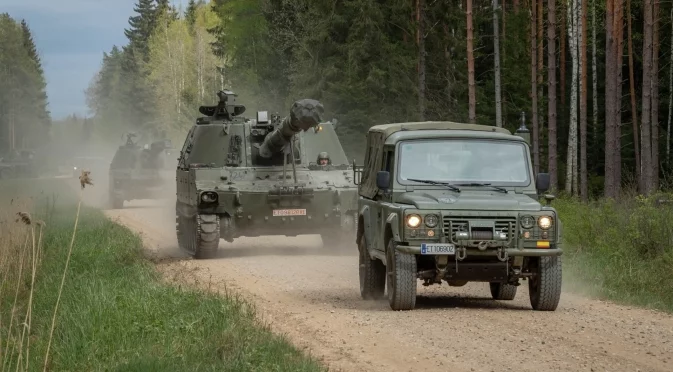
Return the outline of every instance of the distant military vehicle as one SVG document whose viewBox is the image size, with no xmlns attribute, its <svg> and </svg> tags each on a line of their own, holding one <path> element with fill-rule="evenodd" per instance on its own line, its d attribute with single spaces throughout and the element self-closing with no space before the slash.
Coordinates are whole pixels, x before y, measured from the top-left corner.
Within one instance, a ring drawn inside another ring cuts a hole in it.
<svg viewBox="0 0 673 372">
<path fill-rule="evenodd" d="M 359 248 L 360 290 L 363 300 L 383 297 L 386 287 L 390 307 L 394 310 L 410 310 L 415 307 L 417 278 L 423 280 L 425 285 L 440 284 L 444 280 L 451 286 L 462 286 L 471 281 L 489 283 L 492 297 L 497 300 L 513 300 L 521 279 L 528 279 L 531 306 L 536 310 L 552 311 L 556 309 L 561 293 L 562 273 L 561 264 L 562 244 L 561 235 L 562 225 L 555 208 L 538 203 L 539 194 L 549 189 L 549 175 L 544 173 L 534 175 L 528 143 L 530 134 L 523 124 L 514 136 L 504 128 L 447 122 L 421 122 L 378 125 L 369 128 L 364 167 L 354 167 L 354 180 L 359 186 L 359 220 L 356 241 Z M 546 195 L 548 205 L 554 197 Z"/>
<path fill-rule="evenodd" d="M 324 246 L 329 247 L 347 233 L 353 234 L 357 201 L 357 189 L 352 183 L 352 170 L 337 136 L 332 122 L 321 123 L 322 106 L 317 100 L 305 99 L 295 102 L 288 116 L 282 119 L 279 115 L 260 111 L 255 120 L 240 117 L 246 107 L 235 103 L 236 95 L 230 91 L 219 91 L 219 103 L 215 106 L 201 106 L 199 110 L 205 117 L 198 118 L 186 137 L 178 162 L 177 173 L 176 227 L 179 246 L 196 258 L 207 258 L 217 251 L 220 237 L 229 242 L 241 236 L 321 234 Z"/>
<path fill-rule="evenodd" d="M 31 150 L 22 149 L 24 150 L 15 150 L 0 158 L 0 179 L 25 178 L 32 178 L 37 176 L 37 172 L 35 166 L 35 152 Z"/>
<path fill-rule="evenodd" d="M 118 148 L 109 166 L 109 197 L 112 207 L 116 209 L 122 208 L 125 201 L 141 199 L 158 199 L 163 195 L 162 188 L 166 186 L 166 178 L 162 176 L 162 171 L 165 167 L 165 148 L 170 144 L 165 141 L 157 141 L 142 147 L 133 141 L 135 134 L 129 133 L 126 143 Z"/>
</svg>

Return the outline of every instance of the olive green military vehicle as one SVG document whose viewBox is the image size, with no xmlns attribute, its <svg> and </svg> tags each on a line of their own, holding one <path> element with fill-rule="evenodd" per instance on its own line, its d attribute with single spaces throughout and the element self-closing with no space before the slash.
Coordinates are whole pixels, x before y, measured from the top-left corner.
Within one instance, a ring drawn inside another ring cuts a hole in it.
<svg viewBox="0 0 673 372">
<path fill-rule="evenodd" d="M 123 208 L 124 202 L 141 199 L 160 199 L 165 194 L 163 190 L 171 179 L 166 177 L 168 173 L 165 169 L 165 150 L 170 148 L 170 142 L 164 140 L 141 146 L 132 140 L 136 135 L 132 133 L 127 135 L 127 142 L 118 148 L 109 166 L 109 198 L 111 206 L 116 209 Z"/>
<path fill-rule="evenodd" d="M 197 259 L 211 257 L 218 248 L 220 238 L 230 242 L 242 236 L 320 234 L 323 238 L 323 246 L 330 247 L 326 242 L 338 242 L 345 233 L 354 235 L 357 206 L 357 189 L 353 184 L 351 167 L 338 139 L 332 122 L 321 122 L 322 106 L 318 101 L 306 99 L 295 102 L 288 116 L 282 119 L 279 115 L 269 115 L 264 111 L 257 112 L 256 119 L 242 118 L 245 106 L 235 103 L 236 95 L 230 91 L 219 91 L 219 103 L 215 106 L 201 106 L 199 110 L 205 116 L 197 119 L 187 136 L 181 151 L 177 169 L 176 229 L 179 246 Z"/>
<path fill-rule="evenodd" d="M 370 128 L 367 135 L 367 147 L 364 166 L 354 167 L 354 182 L 359 185 L 359 219 L 356 240 L 359 249 L 360 291 L 363 299 L 382 298 L 386 289 L 390 307 L 394 310 L 412 310 L 416 302 L 417 280 L 422 280 L 424 285 L 439 284 L 444 280 L 451 286 L 462 286 L 469 282 L 488 282 L 493 299 L 513 300 L 521 280 L 528 280 L 531 306 L 536 310 L 554 311 L 558 305 L 561 292 L 562 226 L 556 211 L 549 204 L 554 196 L 546 195 L 546 206 L 538 202 L 539 196 L 549 188 L 549 175 L 544 173 L 534 176 L 529 147 L 529 134 L 523 123 L 514 135 L 504 128 L 446 122 L 418 122 L 378 125 Z"/>
</svg>

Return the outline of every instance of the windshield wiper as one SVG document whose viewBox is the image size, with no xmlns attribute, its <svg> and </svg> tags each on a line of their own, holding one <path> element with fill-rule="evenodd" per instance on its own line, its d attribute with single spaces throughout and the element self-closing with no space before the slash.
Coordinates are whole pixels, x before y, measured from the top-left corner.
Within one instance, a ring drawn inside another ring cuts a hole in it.
<svg viewBox="0 0 673 372">
<path fill-rule="evenodd" d="M 466 183 L 462 184 L 458 184 L 456 185 L 463 186 L 477 186 L 475 187 L 487 186 L 491 187 L 499 191 L 504 193 L 508 193 L 508 190 L 504 188 L 497 186 L 495 186 L 489 183 Z"/>
<path fill-rule="evenodd" d="M 461 192 L 460 188 L 457 187 L 446 182 L 427 180 L 409 178 L 407 179 L 414 182 L 427 183 L 425 184 L 440 185 L 445 186 L 452 190 L 457 192 Z"/>
</svg>

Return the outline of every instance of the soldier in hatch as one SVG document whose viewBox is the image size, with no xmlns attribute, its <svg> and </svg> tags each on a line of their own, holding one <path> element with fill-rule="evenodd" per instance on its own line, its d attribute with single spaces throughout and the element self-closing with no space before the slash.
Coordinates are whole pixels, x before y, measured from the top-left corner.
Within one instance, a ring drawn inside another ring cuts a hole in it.
<svg viewBox="0 0 673 372">
<path fill-rule="evenodd" d="M 331 164 L 331 162 L 329 156 L 327 152 L 320 152 L 320 154 L 318 156 L 317 161 L 318 165 L 322 166 L 326 166 Z"/>
</svg>

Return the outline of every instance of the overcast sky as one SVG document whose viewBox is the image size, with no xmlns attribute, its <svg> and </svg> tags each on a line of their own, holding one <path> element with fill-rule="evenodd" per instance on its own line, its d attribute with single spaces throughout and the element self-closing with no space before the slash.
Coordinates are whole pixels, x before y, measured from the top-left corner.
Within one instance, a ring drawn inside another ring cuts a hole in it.
<svg viewBox="0 0 673 372">
<path fill-rule="evenodd" d="M 54 119 L 59 119 L 72 113 L 76 113 L 80 116 L 88 114 L 84 96 L 84 92 L 92 78 L 100 67 L 103 53 L 109 51 L 113 45 L 124 45 L 127 41 L 123 29 L 128 27 L 128 18 L 133 15 L 134 0 L 0 0 L 0 13 L 7 13 L 17 21 L 25 19 L 29 25 L 41 57 L 46 76 L 50 110 Z M 184 0 L 173 0 L 172 3 L 180 6 Z"/>
</svg>

